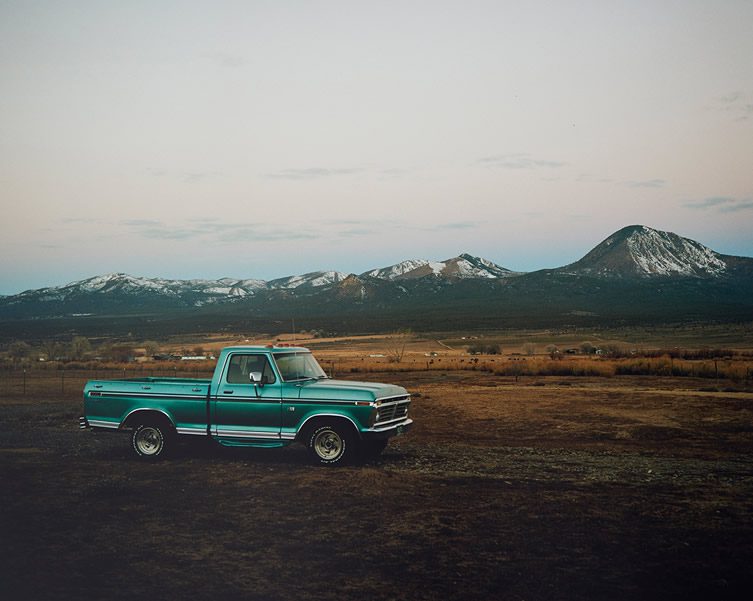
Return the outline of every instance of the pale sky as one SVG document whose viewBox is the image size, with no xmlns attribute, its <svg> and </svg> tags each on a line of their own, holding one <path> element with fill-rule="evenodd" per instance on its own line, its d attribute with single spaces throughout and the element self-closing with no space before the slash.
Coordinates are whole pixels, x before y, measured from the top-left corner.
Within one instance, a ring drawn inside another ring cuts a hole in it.
<svg viewBox="0 0 753 601">
<path fill-rule="evenodd" d="M 0 1 L 0 295 L 114 272 L 173 278 L 273 278 L 327 268 L 358 273 L 409 258 L 446 259 L 468 251 L 520 272 L 560 266 L 576 260 L 614 231 L 629 224 L 643 224 L 692 238 L 722 253 L 753 256 L 753 7 L 751 0 L 540 2 L 243 1 Z"/>
</svg>

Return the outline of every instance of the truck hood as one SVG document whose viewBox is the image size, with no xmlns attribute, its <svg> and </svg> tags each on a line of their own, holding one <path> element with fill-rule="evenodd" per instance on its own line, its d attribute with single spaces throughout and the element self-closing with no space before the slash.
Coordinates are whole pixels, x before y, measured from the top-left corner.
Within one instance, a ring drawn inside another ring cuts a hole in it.
<svg viewBox="0 0 753 601">
<path fill-rule="evenodd" d="M 307 400 L 339 400 L 372 401 L 380 398 L 407 395 L 407 391 L 399 386 L 388 384 L 326 379 L 317 381 L 308 381 L 301 386 L 299 398 Z"/>
</svg>

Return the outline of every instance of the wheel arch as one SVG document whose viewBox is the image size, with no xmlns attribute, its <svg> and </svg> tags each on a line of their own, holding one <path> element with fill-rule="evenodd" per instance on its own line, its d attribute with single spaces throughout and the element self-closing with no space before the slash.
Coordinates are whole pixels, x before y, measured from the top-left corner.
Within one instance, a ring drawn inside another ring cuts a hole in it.
<svg viewBox="0 0 753 601">
<path fill-rule="evenodd" d="M 317 424 L 321 422 L 338 421 L 342 423 L 346 423 L 356 436 L 358 440 L 362 437 L 355 421 L 350 417 L 346 415 L 337 413 L 318 413 L 308 417 L 303 421 L 298 429 L 296 436 L 296 440 L 305 442 L 308 435 Z"/>
<path fill-rule="evenodd" d="M 135 409 L 128 413 L 121 423 L 120 428 L 129 428 L 133 427 L 139 423 L 151 421 L 155 421 L 166 425 L 174 431 L 176 428 L 171 416 L 163 410 L 146 408 Z"/>
</svg>

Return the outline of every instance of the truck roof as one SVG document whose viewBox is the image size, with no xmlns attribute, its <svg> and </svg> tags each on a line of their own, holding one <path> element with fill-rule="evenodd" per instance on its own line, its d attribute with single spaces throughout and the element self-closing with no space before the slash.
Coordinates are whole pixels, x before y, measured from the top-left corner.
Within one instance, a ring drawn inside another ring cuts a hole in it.
<svg viewBox="0 0 753 601">
<path fill-rule="evenodd" d="M 273 345 L 243 345 L 224 347 L 222 351 L 242 351 L 265 352 L 310 352 L 309 348 L 287 345 Z"/>
</svg>

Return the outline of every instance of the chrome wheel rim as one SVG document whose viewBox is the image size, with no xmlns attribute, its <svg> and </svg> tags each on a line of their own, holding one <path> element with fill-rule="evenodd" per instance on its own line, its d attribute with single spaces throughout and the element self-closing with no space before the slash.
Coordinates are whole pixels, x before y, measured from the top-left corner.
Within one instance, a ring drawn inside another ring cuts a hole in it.
<svg viewBox="0 0 753 601">
<path fill-rule="evenodd" d="M 343 447 L 343 440 L 338 433 L 332 430 L 324 430 L 316 436 L 313 446 L 317 456 L 324 460 L 333 460 L 341 454 Z"/>
<path fill-rule="evenodd" d="M 160 450 L 162 443 L 161 433 L 156 428 L 147 426 L 141 429 L 137 434 L 135 442 L 138 450 L 145 455 L 151 455 L 155 454 Z"/>
</svg>

